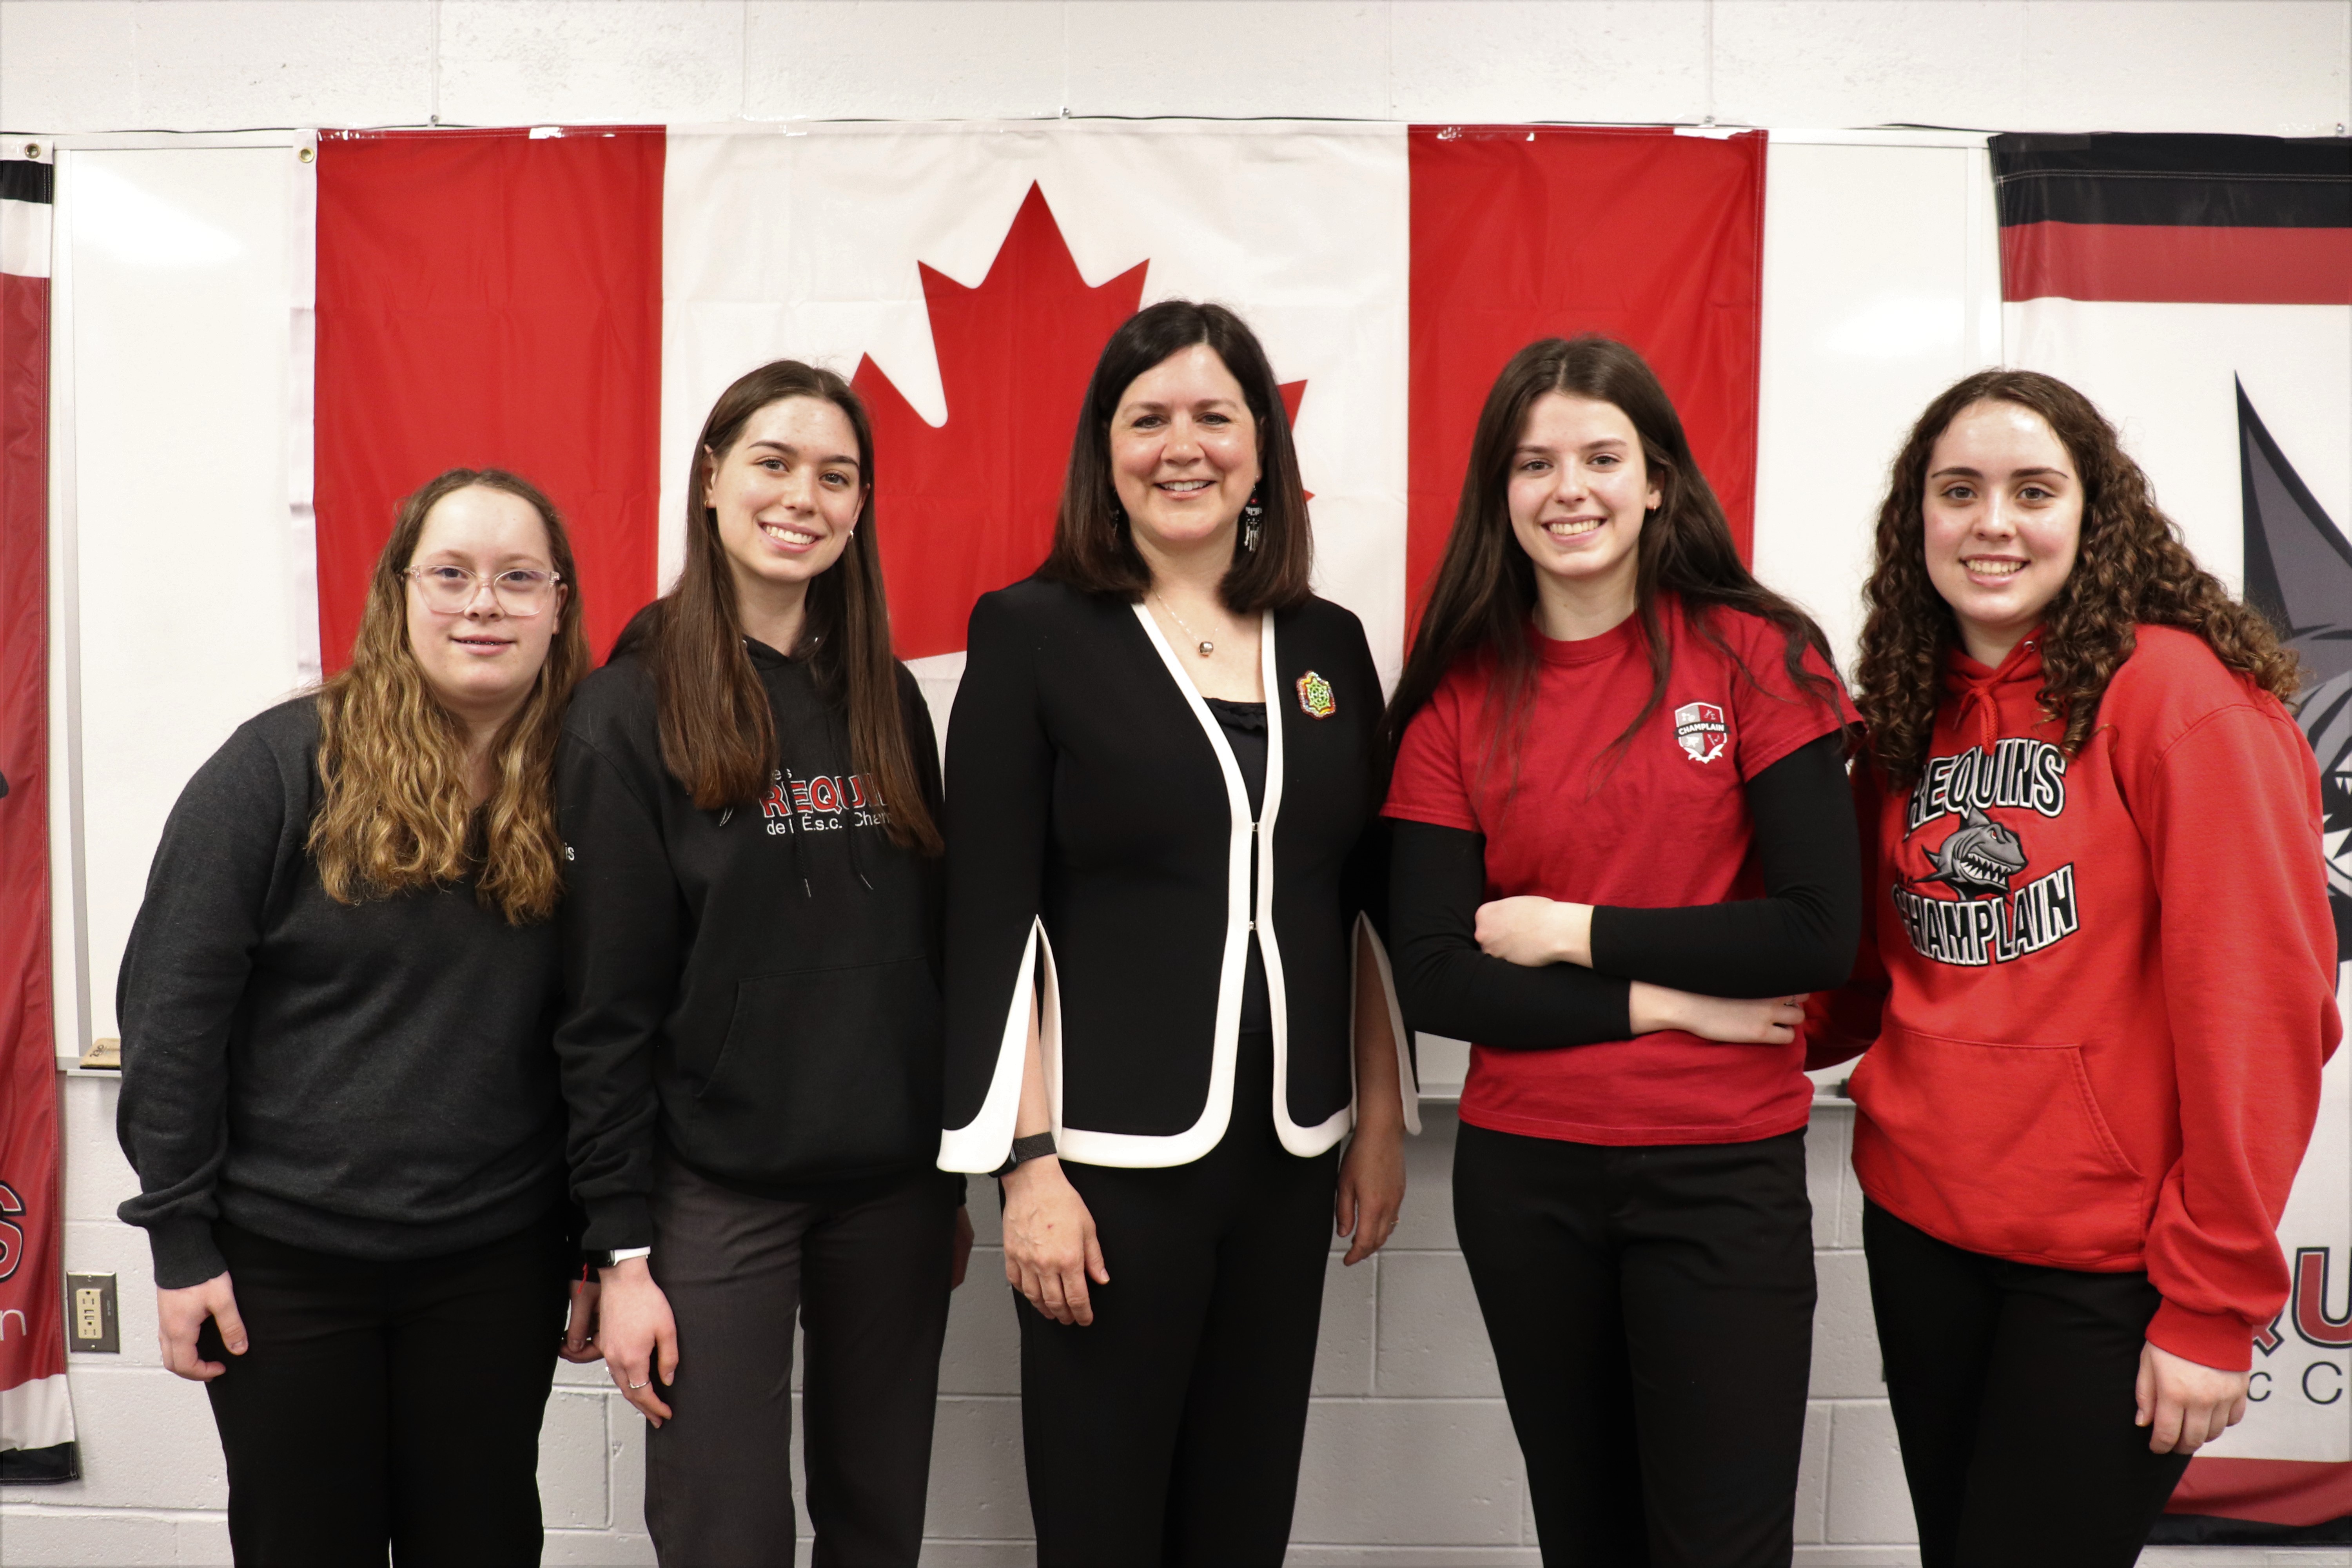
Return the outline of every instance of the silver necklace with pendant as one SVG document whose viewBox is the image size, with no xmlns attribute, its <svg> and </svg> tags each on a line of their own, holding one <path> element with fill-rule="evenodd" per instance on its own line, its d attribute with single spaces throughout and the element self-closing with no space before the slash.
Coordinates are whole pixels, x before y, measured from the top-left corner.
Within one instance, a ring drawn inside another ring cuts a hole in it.
<svg viewBox="0 0 2352 1568">
<path fill-rule="evenodd" d="M 1188 636 L 1196 638 L 1198 655 L 1204 658 L 1211 657 L 1215 649 L 1213 640 L 1200 637 L 1181 616 L 1176 613 L 1162 595 L 1154 590 L 1153 595 L 1162 607 Z"/>
</svg>

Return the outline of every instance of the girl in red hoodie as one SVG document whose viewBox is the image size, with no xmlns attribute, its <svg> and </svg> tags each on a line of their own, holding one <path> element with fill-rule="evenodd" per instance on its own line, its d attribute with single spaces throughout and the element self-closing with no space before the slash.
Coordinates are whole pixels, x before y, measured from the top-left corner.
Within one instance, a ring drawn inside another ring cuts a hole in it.
<svg viewBox="0 0 2352 1568">
<path fill-rule="evenodd" d="M 1854 981 L 1809 1009 L 1809 1066 L 1868 1053 L 1851 1079 L 1873 1300 L 1925 1563 L 2131 1563 L 2193 1451 L 2244 1415 L 2251 1341 L 2284 1307 L 2289 1281 L 2274 1230 L 2314 1122 L 2322 1066 L 2339 1038 L 2315 758 L 2286 710 L 2296 667 L 2268 625 L 2195 564 L 2105 417 L 2073 387 L 2035 373 L 1990 370 L 1961 381 L 1927 407 L 1897 459 L 1879 519 L 1856 694 L 1872 742 L 1853 776 L 1871 910 Z"/>
</svg>

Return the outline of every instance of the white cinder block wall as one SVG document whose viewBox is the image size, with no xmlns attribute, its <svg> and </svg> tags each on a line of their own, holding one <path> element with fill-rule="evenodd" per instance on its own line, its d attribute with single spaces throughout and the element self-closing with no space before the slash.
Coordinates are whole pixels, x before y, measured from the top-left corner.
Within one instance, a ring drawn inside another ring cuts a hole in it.
<svg viewBox="0 0 2352 1568">
<path fill-rule="evenodd" d="M 11 133 L 356 125 L 1171 114 L 1479 121 L 1701 121 L 1814 129 L 1902 123 L 2000 129 L 2341 133 L 2352 120 L 2352 0 L 0 0 L 0 128 Z M 1435 1106 L 1415 1144 L 1405 1222 L 1378 1260 L 1331 1275 L 1292 1562 L 1307 1563 L 1497 1564 L 1537 1561 L 1519 1464 L 1450 1222 L 1451 1114 Z M 0 1495 L 0 1563 L 226 1563 L 223 1468 L 201 1390 L 160 1370 L 144 1241 L 111 1217 L 132 1183 L 112 1141 L 112 1080 L 79 1075 L 63 1080 L 68 1268 L 121 1277 L 123 1353 L 71 1358 L 86 1479 Z M 1813 1117 L 1811 1160 L 1822 1294 L 1800 1510 L 1800 1561 L 1839 1564 L 1916 1562 L 1858 1249 L 1859 1197 L 1845 1166 L 1851 1112 L 1825 1107 Z M 943 1373 L 926 1562 L 975 1565 L 1027 1562 L 1013 1321 L 986 1182 L 973 1189 L 982 1242 L 955 1310 Z M 651 1562 L 641 1517 L 642 1426 L 595 1368 L 564 1368 L 548 1413 L 541 1467 L 552 1564 Z M 2221 1550 L 2149 1554 L 2211 1564 L 2275 1561 L 2288 1554 Z"/>
</svg>

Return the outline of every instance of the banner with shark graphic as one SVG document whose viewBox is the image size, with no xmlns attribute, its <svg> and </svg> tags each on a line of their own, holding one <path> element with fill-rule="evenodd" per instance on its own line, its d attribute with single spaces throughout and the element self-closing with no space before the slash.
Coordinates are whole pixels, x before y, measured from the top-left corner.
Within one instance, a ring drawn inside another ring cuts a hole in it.
<svg viewBox="0 0 2352 1568">
<path fill-rule="evenodd" d="M 2006 359 L 2072 381 L 2115 419 L 2196 555 L 2273 617 L 2305 663 L 2307 683 L 2299 720 L 2321 763 L 2330 889 L 2342 952 L 2352 956 L 2352 550 L 2344 530 L 2352 523 L 2352 142 L 2227 135 L 1997 135 L 1991 142 L 2001 227 Z M 2352 1513 L 2352 1053 L 2340 1053 L 2327 1069 L 2318 1125 L 2283 1221 L 2281 1242 L 2294 1268 L 2291 1303 L 2257 1342 L 2249 1417 L 2194 1461 L 2158 1540 L 2284 1539 L 2276 1531 L 2320 1529 Z"/>
</svg>

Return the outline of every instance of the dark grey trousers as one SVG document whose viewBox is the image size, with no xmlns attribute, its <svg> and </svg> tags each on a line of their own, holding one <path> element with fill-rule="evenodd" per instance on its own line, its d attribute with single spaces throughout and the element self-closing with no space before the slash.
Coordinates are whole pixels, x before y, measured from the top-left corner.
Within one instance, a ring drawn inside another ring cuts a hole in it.
<svg viewBox="0 0 2352 1568">
<path fill-rule="evenodd" d="M 659 1558 L 667 1568 L 791 1567 L 796 1525 L 790 1478 L 793 1326 L 797 1311 L 807 1346 L 802 1392 L 808 1505 L 817 1568 L 913 1568 L 922 1536 L 939 1364 L 948 1310 L 957 1183 L 937 1172 L 844 1186 L 803 1202 L 739 1194 L 665 1159 L 656 1179 L 652 1274 L 667 1297 L 678 1331 L 677 1380 L 662 1391 L 675 1416 L 647 1436 L 646 1517 Z"/>
</svg>

